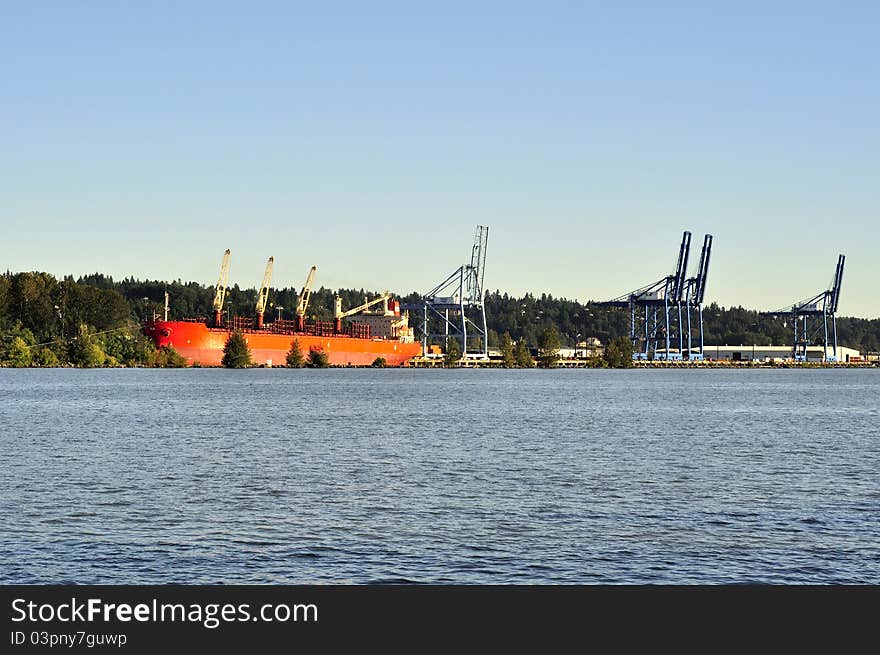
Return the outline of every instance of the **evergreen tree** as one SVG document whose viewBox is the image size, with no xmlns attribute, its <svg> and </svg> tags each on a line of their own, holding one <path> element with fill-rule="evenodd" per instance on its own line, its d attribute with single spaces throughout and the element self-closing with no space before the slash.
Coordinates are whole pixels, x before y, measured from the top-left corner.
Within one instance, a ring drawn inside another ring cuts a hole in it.
<svg viewBox="0 0 880 655">
<path fill-rule="evenodd" d="M 305 358 L 301 349 L 298 339 L 294 339 L 291 344 L 291 347 L 286 356 L 286 363 L 288 367 L 297 368 L 303 367 L 305 363 Z"/>
<path fill-rule="evenodd" d="M 447 367 L 452 367 L 460 360 L 462 355 L 460 346 L 457 339 L 450 335 L 447 339 L 444 357 L 444 365 Z"/>
<path fill-rule="evenodd" d="M 534 367 L 535 363 L 527 346 L 525 340 L 521 339 L 517 342 L 514 353 L 517 367 L 526 368 L 530 368 Z"/>
<path fill-rule="evenodd" d="M 607 344 L 604 350 L 603 357 L 604 362 L 608 367 L 615 368 L 628 368 L 632 366 L 632 343 L 628 337 L 618 337 Z"/>
<path fill-rule="evenodd" d="M 502 357 L 502 363 L 505 368 L 512 368 L 516 366 L 516 359 L 514 351 L 514 345 L 509 332 L 505 332 L 502 337 L 500 349 Z"/>
<path fill-rule="evenodd" d="M 550 325 L 542 331 L 539 341 L 539 365 L 543 368 L 552 368 L 556 367 L 559 360 L 559 356 L 560 340 L 558 331 L 554 325 Z"/>
<path fill-rule="evenodd" d="M 308 362 L 308 367 L 313 368 L 324 368 L 329 367 L 329 356 L 324 351 L 317 347 L 313 347 L 309 349 Z"/>
<path fill-rule="evenodd" d="M 237 331 L 230 334 L 223 349 L 224 354 L 221 362 L 224 367 L 231 368 L 246 368 L 252 364 L 250 349 L 242 333 Z"/>
</svg>

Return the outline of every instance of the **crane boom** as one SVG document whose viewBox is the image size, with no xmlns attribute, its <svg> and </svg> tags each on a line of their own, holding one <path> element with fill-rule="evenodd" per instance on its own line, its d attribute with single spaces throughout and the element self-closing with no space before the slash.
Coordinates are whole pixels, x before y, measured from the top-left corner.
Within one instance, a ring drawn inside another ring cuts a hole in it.
<svg viewBox="0 0 880 655">
<path fill-rule="evenodd" d="M 222 312 L 227 292 L 227 285 L 230 259 L 231 257 L 231 249 L 226 249 L 222 260 L 220 272 L 216 288 L 213 302 L 214 318 L 214 323 L 219 326 L 221 322 Z"/>
<path fill-rule="evenodd" d="M 708 276 L 713 236 L 707 233 L 704 237 L 704 243 L 701 253 L 696 281 L 696 286 L 694 300 L 698 305 L 703 303 Z"/>
<path fill-rule="evenodd" d="M 312 285 L 313 283 L 316 271 L 316 266 L 312 266 L 299 295 L 296 311 L 296 316 L 304 316 L 310 298 Z"/>
<path fill-rule="evenodd" d="M 684 231 L 673 282 L 672 295 L 672 300 L 679 305 L 683 299 L 687 268 L 689 256 L 691 237 L 691 231 Z"/>
<path fill-rule="evenodd" d="M 258 293 L 256 304 L 256 319 L 258 328 L 262 328 L 263 324 L 263 317 L 268 301 L 268 297 L 274 263 L 274 257 L 270 256 L 268 260 L 262 283 Z"/>
<path fill-rule="evenodd" d="M 342 301 L 340 296 L 336 296 L 336 301 L 335 318 L 338 320 L 347 317 L 365 310 L 374 305 L 390 298 L 391 294 L 387 291 L 376 298 L 361 305 L 343 312 L 341 310 L 341 303 Z"/>
<path fill-rule="evenodd" d="M 312 286 L 316 271 L 316 266 L 312 266 L 305 282 L 299 295 L 298 301 L 295 314 L 296 318 L 296 329 L 302 332 L 305 328 L 305 314 L 310 298 Z"/>
<path fill-rule="evenodd" d="M 229 266 L 231 254 L 231 249 L 226 249 L 223 257 L 218 281 L 216 287 L 213 305 L 214 310 L 222 310 L 227 290 L 227 285 Z"/>
<path fill-rule="evenodd" d="M 831 292 L 830 305 L 830 313 L 836 313 L 838 306 L 844 270 L 845 260 L 845 256 L 840 253 Z"/>
<path fill-rule="evenodd" d="M 335 299 L 334 324 L 334 329 L 337 333 L 342 331 L 342 319 L 362 311 L 382 301 L 386 301 L 392 296 L 387 290 L 386 292 L 376 298 L 361 305 L 343 312 L 342 309 L 342 299 L 338 294 Z"/>
</svg>

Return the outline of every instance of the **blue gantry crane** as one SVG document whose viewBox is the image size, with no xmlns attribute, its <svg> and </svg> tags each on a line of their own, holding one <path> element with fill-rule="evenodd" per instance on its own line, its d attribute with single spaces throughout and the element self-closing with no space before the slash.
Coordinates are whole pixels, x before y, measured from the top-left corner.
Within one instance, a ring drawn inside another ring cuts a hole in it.
<svg viewBox="0 0 880 655">
<path fill-rule="evenodd" d="M 686 284 L 685 301 L 687 316 L 687 360 L 702 360 L 704 348 L 703 327 L 703 316 L 702 307 L 707 283 L 713 238 L 712 234 L 705 234 L 701 254 L 696 275 L 687 279 Z M 699 352 L 694 353 L 692 341 L 692 310 L 697 311 L 699 330 Z"/>
<path fill-rule="evenodd" d="M 597 306 L 629 308 L 631 316 L 631 337 L 635 359 L 682 359 L 683 338 L 681 328 L 681 308 L 685 298 L 686 272 L 691 240 L 691 233 L 685 230 L 682 239 L 675 271 L 657 281 L 611 300 L 598 303 Z M 671 329 L 677 324 L 670 316 L 671 309 L 678 309 L 677 334 L 679 345 L 677 354 L 670 351 L 674 336 Z M 665 343 L 665 348 L 659 349 L 658 344 L 662 339 Z M 662 323 L 658 315 L 663 309 L 663 318 Z"/>
<path fill-rule="evenodd" d="M 631 338 L 633 345 L 633 359 L 681 360 L 686 359 L 702 359 L 703 348 L 702 307 L 708 275 L 713 235 L 705 235 L 698 271 L 693 277 L 687 277 L 687 272 L 692 232 L 684 231 L 674 272 L 657 281 L 611 300 L 597 303 L 598 306 L 628 308 L 630 312 Z M 698 312 L 700 348 L 698 353 L 694 352 L 692 340 L 692 311 Z M 683 323 L 683 309 L 686 314 L 686 324 Z M 685 349 L 685 334 L 687 339 L 687 346 Z M 661 340 L 664 347 L 659 347 Z"/>
<path fill-rule="evenodd" d="M 427 355 L 429 341 L 441 340 L 444 348 L 450 336 L 460 341 L 462 357 L 488 359 L 487 324 L 484 303 L 484 282 L 489 226 L 477 225 L 469 263 L 459 267 L 441 282 L 421 296 L 420 302 L 405 304 L 404 309 L 419 311 L 422 315 L 421 324 L 417 326 L 423 344 L 423 356 Z"/>
<path fill-rule="evenodd" d="M 809 317 L 822 317 L 823 343 L 823 361 L 838 362 L 838 344 L 836 318 L 845 264 L 845 255 L 839 254 L 837 265 L 830 289 L 825 290 L 808 299 L 795 303 L 789 307 L 769 312 L 762 312 L 762 315 L 775 317 L 782 316 L 790 317 L 793 327 L 793 341 L 792 356 L 797 361 L 807 361 L 807 347 L 814 344 L 818 337 L 819 327 L 809 323 Z M 832 356 L 828 355 L 828 318 L 832 321 Z"/>
</svg>

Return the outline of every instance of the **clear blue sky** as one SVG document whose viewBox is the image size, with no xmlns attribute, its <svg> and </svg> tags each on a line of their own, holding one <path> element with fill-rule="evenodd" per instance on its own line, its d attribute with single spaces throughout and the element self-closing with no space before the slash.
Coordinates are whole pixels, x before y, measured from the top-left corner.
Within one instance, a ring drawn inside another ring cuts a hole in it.
<svg viewBox="0 0 880 655">
<path fill-rule="evenodd" d="M 841 313 L 880 317 L 878 197 L 880 190 L 880 7 L 877 3 L 775 3 L 406 2 L 4 2 L 0 4 L 0 268 L 78 274 L 99 271 L 114 275 L 215 282 L 223 249 L 234 251 L 230 279 L 246 287 L 259 283 L 267 255 L 276 256 L 276 285 L 300 285 L 314 263 L 322 286 L 425 291 L 467 259 L 476 223 L 490 225 L 486 286 L 517 294 L 542 291 L 580 300 L 610 298 L 660 278 L 673 268 L 682 229 L 692 230 L 697 246 L 707 231 L 716 237 L 707 301 L 771 310 L 824 289 L 832 277 L 838 252 L 848 254 Z"/>
</svg>

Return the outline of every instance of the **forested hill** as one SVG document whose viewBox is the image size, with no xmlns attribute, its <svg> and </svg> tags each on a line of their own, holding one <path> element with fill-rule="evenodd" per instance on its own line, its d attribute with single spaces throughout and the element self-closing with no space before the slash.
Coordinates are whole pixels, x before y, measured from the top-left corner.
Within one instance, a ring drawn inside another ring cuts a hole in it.
<svg viewBox="0 0 880 655">
<path fill-rule="evenodd" d="M 29 346 L 50 343 L 39 351 L 51 351 L 61 363 L 69 356 L 69 345 L 74 336 L 82 344 L 90 333 L 112 361 L 137 363 L 147 358 L 150 345 L 141 339 L 137 327 L 145 318 L 162 313 L 166 289 L 169 295 L 172 319 L 211 315 L 214 288 L 194 282 L 117 279 L 97 273 L 74 279 L 71 275 L 59 280 L 47 273 L 6 273 L 0 276 L 0 350 L 2 357 L 16 337 Z M 490 346 L 496 346 L 505 332 L 534 346 L 541 331 L 554 324 L 564 346 L 568 346 L 591 335 L 605 342 L 629 332 L 629 313 L 624 310 L 606 308 L 547 295 L 515 297 L 495 290 L 486 296 Z M 740 307 L 724 308 L 713 303 L 704 308 L 706 345 L 725 344 L 763 345 L 791 343 L 791 327 L 784 318 L 774 319 Z M 839 343 L 873 353 L 880 349 L 880 320 L 844 317 L 838 318 Z M 285 288 L 271 290 L 266 320 L 271 322 L 280 311 L 284 317 L 291 318 L 299 289 Z M 312 292 L 308 316 L 320 320 L 331 320 L 336 290 L 321 288 Z M 237 285 L 230 288 L 227 298 L 231 314 L 250 315 L 256 300 L 256 289 L 240 289 Z M 338 289 L 345 308 L 357 305 L 377 293 L 359 289 Z M 401 296 L 404 302 L 418 300 L 416 292 Z M 52 354 L 40 355 L 52 362 Z"/>
</svg>

